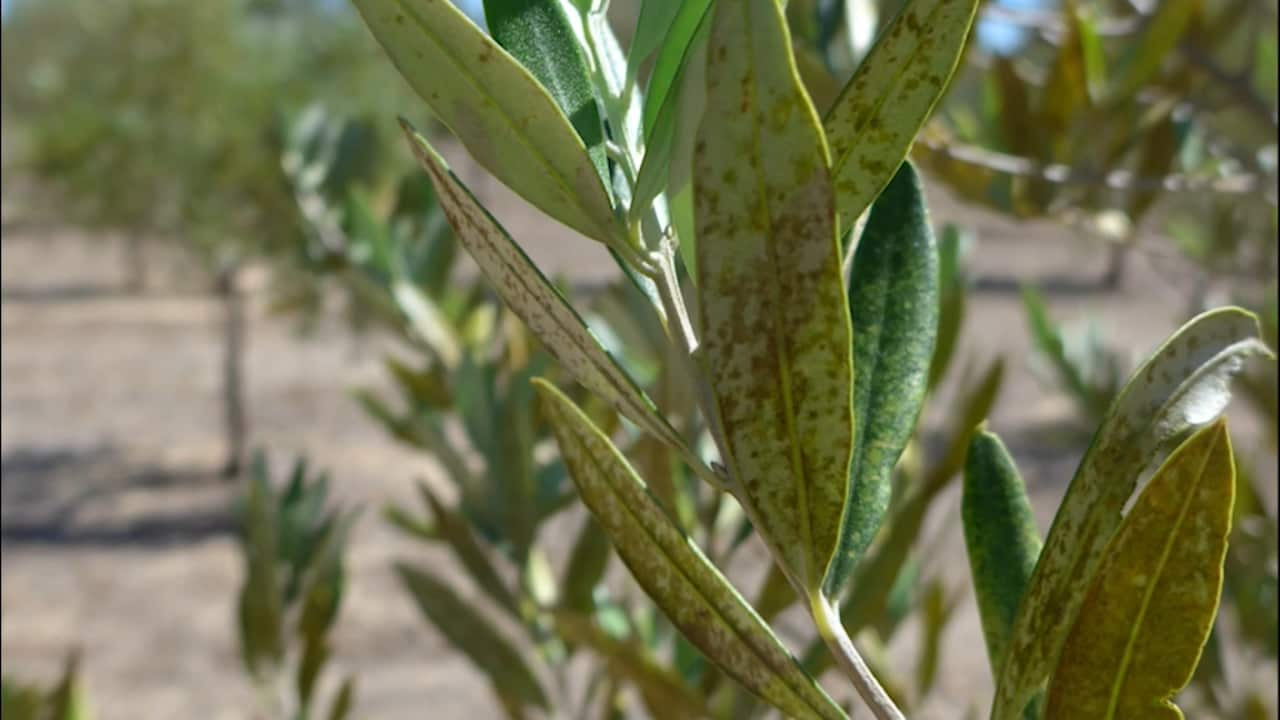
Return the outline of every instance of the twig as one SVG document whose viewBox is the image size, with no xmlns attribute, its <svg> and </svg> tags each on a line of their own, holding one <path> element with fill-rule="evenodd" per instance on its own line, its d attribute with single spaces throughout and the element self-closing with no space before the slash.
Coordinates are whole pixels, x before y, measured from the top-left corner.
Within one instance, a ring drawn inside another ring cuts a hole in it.
<svg viewBox="0 0 1280 720">
<path fill-rule="evenodd" d="M 1229 92 L 1232 97 L 1263 123 L 1274 131 L 1280 128 L 1276 112 L 1254 89 L 1249 83 L 1247 76 L 1230 73 L 1220 66 L 1194 43 L 1185 40 L 1180 43 L 1179 48 L 1188 63 L 1211 77 L 1217 85 Z"/>
<path fill-rule="evenodd" d="M 906 720 L 904 716 L 874 676 L 846 633 L 835 608 L 821 594 L 816 592 L 811 594 L 811 614 L 818 627 L 819 633 L 830 650 L 837 664 L 854 685 L 855 689 L 877 720 Z"/>
<path fill-rule="evenodd" d="M 1127 170 L 1117 170 L 1101 173 L 1078 169 L 1059 163 L 1045 163 L 1029 158 L 994 151 L 956 142 L 922 138 L 916 141 L 916 150 L 931 153 L 944 159 L 1012 176 L 1033 178 L 1057 185 L 1072 186 L 1099 186 L 1118 191 L 1137 190 L 1160 191 L 1175 193 L 1212 193 L 1224 195 L 1266 194 L 1269 201 L 1274 203 L 1274 188 L 1266 186 L 1261 177 L 1251 173 L 1242 173 L 1221 177 L 1205 177 L 1182 174 L 1174 174 L 1158 177 L 1140 177 Z"/>
</svg>

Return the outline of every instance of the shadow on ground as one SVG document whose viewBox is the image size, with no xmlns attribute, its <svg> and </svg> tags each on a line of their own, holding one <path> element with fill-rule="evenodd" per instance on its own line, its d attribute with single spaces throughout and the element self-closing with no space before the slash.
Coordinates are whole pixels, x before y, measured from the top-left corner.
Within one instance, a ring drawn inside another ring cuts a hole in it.
<svg viewBox="0 0 1280 720">
<path fill-rule="evenodd" d="M 31 545 L 122 547 L 156 547 L 195 542 L 235 531 L 235 521 L 231 501 L 234 486 L 213 471 L 191 470 L 132 464 L 121 452 L 109 447 L 81 448 L 16 449 L 0 457 L 0 539 L 6 547 Z"/>
</svg>

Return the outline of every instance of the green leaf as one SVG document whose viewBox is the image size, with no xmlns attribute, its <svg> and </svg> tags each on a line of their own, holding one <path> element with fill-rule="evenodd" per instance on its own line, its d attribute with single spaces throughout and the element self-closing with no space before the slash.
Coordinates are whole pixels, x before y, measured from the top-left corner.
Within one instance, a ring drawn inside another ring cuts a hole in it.
<svg viewBox="0 0 1280 720">
<path fill-rule="evenodd" d="M 962 399 L 956 404 L 962 409 L 954 415 L 947 434 L 948 439 L 941 457 L 893 510 L 884 537 L 856 569 L 848 594 L 841 606 L 841 622 L 849 633 L 854 634 L 884 616 L 891 603 L 891 595 L 903 574 L 911 550 L 919 536 L 927 513 L 933 501 L 959 469 L 973 429 L 983 418 L 987 417 L 1002 384 L 1003 361 L 998 359 L 989 365 L 978 382 L 972 386 L 965 386 Z M 821 641 L 816 639 L 804 655 L 804 668 L 819 674 L 829 665 L 830 657 Z"/>
<path fill-rule="evenodd" d="M 1121 521 L 1121 511 L 1134 489 L 1140 475 L 1168 446 L 1194 428 L 1214 421 L 1230 400 L 1230 382 L 1250 356 L 1272 356 L 1260 339 L 1257 318 L 1239 308 L 1224 308 L 1201 314 L 1179 329 L 1136 372 L 1108 411 L 1073 479 L 1053 523 L 1017 617 L 993 706 L 993 720 L 1008 720 L 1019 715 L 1028 700 L 1046 681 L 1107 545 Z"/>
<path fill-rule="evenodd" d="M 64 666 L 63 672 L 58 684 L 49 695 L 48 708 L 44 717 L 50 720 L 88 720 L 91 716 L 79 675 L 79 652 L 75 651 L 69 656 Z"/>
<path fill-rule="evenodd" d="M 604 146 L 604 126 L 590 80 L 587 65 L 572 29 L 558 0 L 485 0 L 484 7 L 487 24 L 492 37 L 527 69 L 548 92 L 576 130 L 606 188 L 612 186 Z"/>
<path fill-rule="evenodd" d="M 998 436 L 980 429 L 970 441 L 965 468 L 961 511 L 966 545 L 980 617 L 993 676 L 998 677 L 1020 600 L 1030 580 L 1042 543 L 1023 482 L 1011 457 Z"/>
<path fill-rule="evenodd" d="M 652 145 L 652 134 L 661 109 L 669 103 L 674 94 L 680 94 L 680 82 L 678 78 L 682 67 L 688 64 L 690 50 L 698 45 L 693 39 L 705 17 L 710 15 L 711 0 L 660 0 L 656 2 L 645 3 L 645 7 L 662 5 L 673 6 L 678 2 L 679 8 L 662 39 L 647 86 L 645 106 L 643 112 L 643 124 L 647 145 Z"/>
<path fill-rule="evenodd" d="M 1128 51 L 1120 64 L 1119 76 L 1107 94 L 1108 102 L 1119 103 L 1130 97 L 1146 84 L 1161 68 L 1178 43 L 1201 4 L 1201 0 L 1168 0 L 1155 5 L 1137 41 L 1128 45 Z"/>
<path fill-rule="evenodd" d="M 898 459 L 912 435 L 925 398 L 928 369 L 934 349 L 938 320 L 938 256 L 921 185 L 914 168 L 907 161 L 874 203 L 854 256 L 848 294 L 853 326 L 854 402 L 855 438 L 849 484 L 839 546 L 826 579 L 824 593 L 837 597 L 880 527 L 890 499 L 892 474 Z"/>
<path fill-rule="evenodd" d="M 883 31 L 825 117 L 825 129 L 831 148 L 839 227 L 842 233 L 848 230 L 893 176 L 900 162 L 906 157 L 917 132 L 922 127 L 945 90 L 956 67 L 977 8 L 978 0 L 911 0 Z"/>
<path fill-rule="evenodd" d="M 513 617 L 520 618 L 517 601 L 497 571 L 471 528 L 460 514 L 444 505 L 424 482 L 418 481 L 418 488 L 435 521 L 433 528 L 438 536 L 447 541 L 473 581 L 501 607 L 511 613 Z"/>
<path fill-rule="evenodd" d="M 542 379 L 533 380 L 543 402 L 543 408 L 584 503 L 609 536 L 621 559 L 650 598 L 698 649 L 751 692 L 793 718 L 840 718 L 844 715 L 814 681 L 801 670 L 770 629 L 691 540 L 677 528 L 618 450 L 565 395 Z"/>
<path fill-rule="evenodd" d="M 549 709 L 549 703 L 541 685 L 518 649 L 494 628 L 492 624 L 443 582 L 429 572 L 398 562 L 395 570 L 423 613 L 451 645 L 464 654 L 474 665 L 488 676 L 497 694 L 520 705 Z"/>
<path fill-rule="evenodd" d="M 589 612 L 594 606 L 593 593 L 605 573 L 611 553 L 611 548 L 608 536 L 600 525 L 588 515 L 584 520 L 578 536 L 571 551 L 562 584 L 564 591 L 563 605 L 567 609 L 578 612 Z"/>
<path fill-rule="evenodd" d="M 355 678 L 352 676 L 347 676 L 343 682 L 331 705 L 327 720 L 345 720 L 349 715 L 354 701 L 355 687 Z"/>
<path fill-rule="evenodd" d="M 675 24 L 685 6 L 694 3 L 681 0 L 662 0 L 658 2 L 646 2 L 641 5 L 635 29 L 628 52 L 628 75 L 632 78 L 638 77 L 639 68 L 653 53 L 657 51 L 676 28 Z"/>
<path fill-rule="evenodd" d="M 590 648 L 606 663 L 611 673 L 632 683 L 640 693 L 651 717 L 676 720 L 708 717 L 708 712 L 703 698 L 684 683 L 678 675 L 651 655 L 647 649 L 612 637 L 587 618 L 569 613 L 559 613 L 556 617 L 556 629 L 568 639 Z"/>
<path fill-rule="evenodd" d="M 930 362 L 927 386 L 932 392 L 944 376 L 951 363 L 965 313 L 968 282 L 963 264 L 963 253 L 973 237 L 952 224 L 944 226 L 939 242 L 939 315 L 934 353 Z"/>
<path fill-rule="evenodd" d="M 726 464 L 742 505 L 798 587 L 817 593 L 838 542 L 853 439 L 851 334 L 835 225 L 832 190 L 821 126 L 797 76 L 782 11 L 776 0 L 747 0 L 717 4 L 707 51 L 707 106 L 694 151 L 694 195 L 702 353 L 711 387 L 714 419 L 726 443 Z"/>
<path fill-rule="evenodd" d="M 1235 479 L 1231 447 L 1224 420 L 1198 431 L 1172 454 L 1144 490 L 1113 539 L 1083 601 L 1051 681 L 1045 713 L 1046 720 L 1072 719 L 1161 718 L 1180 720 L 1184 716 L 1171 700 L 1190 680 L 1216 616 L 1223 578 L 1223 566 L 1231 523 Z"/>
<path fill-rule="evenodd" d="M 1023 303 L 1030 327 L 1032 339 L 1037 350 L 1047 357 L 1062 381 L 1085 410 L 1089 408 L 1091 393 L 1080 370 L 1067 354 L 1064 340 L 1059 329 L 1049 317 L 1047 307 L 1041 295 L 1033 286 L 1025 285 L 1021 289 Z"/>
<path fill-rule="evenodd" d="M 282 634 L 283 615 L 280 574 L 277 567 L 277 523 L 275 503 L 269 485 L 269 472 L 264 455 L 260 453 L 254 456 L 243 517 L 242 546 L 247 574 L 240 592 L 238 604 L 238 622 L 240 645 L 243 660 L 250 675 L 257 678 L 283 659 L 284 651 Z"/>
<path fill-rule="evenodd" d="M 545 89 L 521 64 L 478 29 L 453 3 L 430 0 L 354 0 L 368 26 L 407 81 L 484 168 L 533 205 L 585 235 L 606 242 L 621 238 L 607 192 L 576 130 Z"/>
<path fill-rule="evenodd" d="M 648 134 L 645 152 L 637 177 L 631 209 L 632 218 L 638 217 L 647 211 L 654 198 L 660 194 L 669 183 L 671 155 L 677 144 L 676 134 L 681 121 L 681 100 L 685 75 L 701 74 L 691 70 L 696 63 L 704 60 L 705 43 L 710 30 L 710 20 L 711 14 L 709 4 L 705 4 L 692 38 L 688 42 L 672 79 L 673 91 L 667 93 L 656 113 L 652 126 L 646 128 Z M 656 101 L 651 97 L 645 111 Z M 699 4 L 697 0 L 691 0 L 684 5 Z M 645 7 L 663 4 L 649 3 Z"/>
<path fill-rule="evenodd" d="M 581 318 L 496 221 L 447 167 L 443 160 L 423 138 L 406 125 L 405 129 L 419 161 L 431 178 L 442 206 L 463 245 L 512 311 L 519 316 L 553 356 L 583 385 L 607 401 L 636 424 L 681 451 L 688 458 L 696 459 L 673 428 L 660 416 L 654 406 L 615 359 L 604 350 Z"/>
</svg>

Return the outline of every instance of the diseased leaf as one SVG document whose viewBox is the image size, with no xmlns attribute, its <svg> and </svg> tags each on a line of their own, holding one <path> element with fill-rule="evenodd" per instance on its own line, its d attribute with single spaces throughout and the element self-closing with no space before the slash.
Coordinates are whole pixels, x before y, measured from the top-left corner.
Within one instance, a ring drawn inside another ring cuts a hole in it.
<svg viewBox="0 0 1280 720">
<path fill-rule="evenodd" d="M 1031 577 L 1042 543 L 1022 479 L 1006 448 L 997 436 L 980 429 L 970 441 L 965 468 L 961 511 L 966 545 L 981 622 L 993 676 L 998 677 L 1020 600 Z"/>
<path fill-rule="evenodd" d="M 447 167 L 443 160 L 423 138 L 406 125 L 405 129 L 419 161 L 435 185 L 440 203 L 463 245 L 512 311 L 519 316 L 550 352 L 578 381 L 614 406 L 618 411 L 644 429 L 681 451 L 687 459 L 694 457 L 675 430 L 660 416 L 650 401 L 613 357 L 604 350 L 581 318 L 503 229 Z"/>
<path fill-rule="evenodd" d="M 910 0 L 882 33 L 826 115 L 824 123 L 831 150 L 839 228 L 845 233 L 888 183 L 947 86 L 956 67 L 978 5 L 977 0 Z"/>
<path fill-rule="evenodd" d="M 1230 382 L 1250 356 L 1272 356 L 1260 339 L 1257 318 L 1238 308 L 1224 308 L 1201 314 L 1179 329 L 1136 372 L 1109 409 L 1071 483 L 1053 523 L 1030 584 L 1021 603 L 993 706 L 992 720 L 1008 720 L 1019 715 L 1028 700 L 1046 681 L 1107 545 L 1121 521 L 1121 511 L 1134 489 L 1139 476 L 1168 446 L 1191 430 L 1215 420 L 1230 400 Z"/>
<path fill-rule="evenodd" d="M 354 0 L 368 26 L 407 81 L 484 168 L 533 205 L 585 235 L 607 242 L 621 238 L 606 189 L 576 130 L 544 88 L 522 65 L 475 26 L 453 3 L 430 0 Z"/>
<path fill-rule="evenodd" d="M 679 630 L 711 661 L 761 699 L 775 706 L 790 718 L 841 718 L 845 716 L 811 677 L 804 674 L 773 633 L 695 544 L 677 528 L 618 450 L 567 397 L 543 379 L 533 381 L 542 398 L 544 410 L 583 501 L 610 538 L 619 555 L 641 587 Z"/>
<path fill-rule="evenodd" d="M 485 17 L 491 36 L 530 72 L 548 93 L 573 126 L 584 145 L 606 188 L 611 187 L 610 174 L 604 148 L 604 127 L 597 101 L 592 89 L 586 62 L 559 0 L 484 0 Z"/>
<path fill-rule="evenodd" d="M 893 469 L 912 435 L 924 400 L 927 376 L 937 334 L 939 281 L 937 250 L 919 178 L 909 162 L 903 162 L 897 174 L 874 203 L 854 256 L 848 294 L 853 327 L 854 409 L 855 440 L 840 541 L 823 589 L 831 597 L 837 597 L 880 527 L 889 503 Z"/>
<path fill-rule="evenodd" d="M 1198 431 L 1172 454 L 1144 490 L 1113 539 L 1083 601 L 1051 681 L 1045 713 L 1046 720 L 1140 718 L 1179 720 L 1184 716 L 1171 700 L 1190 680 L 1218 611 L 1234 494 L 1234 466 L 1225 420 Z"/>
<path fill-rule="evenodd" d="M 707 52 L 707 104 L 694 151 L 694 196 L 702 353 L 714 398 L 713 422 L 721 428 L 728 455 L 725 459 L 745 510 L 798 586 L 818 592 L 838 541 L 853 439 L 850 335 L 826 149 L 818 120 L 797 76 L 782 11 L 776 0 L 748 0 L 716 4 Z"/>
<path fill-rule="evenodd" d="M 464 654 L 474 665 L 488 676 L 497 694 L 520 705 L 549 709 L 549 704 L 543 688 L 519 651 L 467 602 L 456 595 L 451 587 L 427 571 L 401 563 L 396 563 L 397 574 L 423 613 L 451 645 Z"/>
</svg>

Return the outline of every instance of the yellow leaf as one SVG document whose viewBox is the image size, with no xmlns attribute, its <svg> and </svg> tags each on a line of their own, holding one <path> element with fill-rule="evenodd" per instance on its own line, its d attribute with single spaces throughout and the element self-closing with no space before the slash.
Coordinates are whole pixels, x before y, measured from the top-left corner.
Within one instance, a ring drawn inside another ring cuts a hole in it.
<svg viewBox="0 0 1280 720">
<path fill-rule="evenodd" d="M 1045 720 L 1109 720 L 1114 718 L 1177 719 L 1184 717 L 1171 698 L 1189 682 L 1213 623 L 1219 601 L 1234 495 L 1234 466 L 1225 421 L 1220 420 L 1195 434 L 1174 452 L 1156 474 L 1131 511 L 1109 547 L 1065 645 L 1049 689 Z"/>
</svg>

